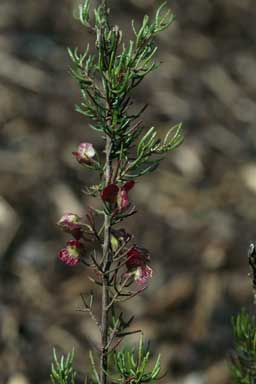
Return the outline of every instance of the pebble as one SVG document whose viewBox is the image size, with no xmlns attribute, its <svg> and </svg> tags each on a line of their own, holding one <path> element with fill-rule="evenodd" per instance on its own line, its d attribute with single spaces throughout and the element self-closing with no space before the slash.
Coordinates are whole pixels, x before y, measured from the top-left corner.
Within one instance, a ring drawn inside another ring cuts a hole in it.
<svg viewBox="0 0 256 384">
<path fill-rule="evenodd" d="M 13 376 L 8 380 L 7 384 L 30 384 L 30 383 L 26 377 L 22 374 L 18 373 Z"/>
<path fill-rule="evenodd" d="M 20 225 L 20 220 L 18 215 L 11 205 L 2 197 L 0 195 L 0 255 L 3 255 L 6 251 L 10 245 L 12 241 L 16 235 Z"/>
</svg>

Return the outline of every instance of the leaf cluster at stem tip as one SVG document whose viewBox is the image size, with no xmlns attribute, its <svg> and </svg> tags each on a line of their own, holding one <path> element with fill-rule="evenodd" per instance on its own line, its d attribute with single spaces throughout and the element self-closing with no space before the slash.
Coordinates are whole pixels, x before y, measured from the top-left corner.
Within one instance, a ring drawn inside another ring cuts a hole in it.
<svg viewBox="0 0 256 384">
<path fill-rule="evenodd" d="M 119 352 L 114 352 L 114 358 L 115 366 L 118 372 L 117 377 L 115 378 L 111 378 L 113 382 L 122 383 L 128 382 L 132 384 L 147 383 L 154 383 L 159 377 L 161 367 L 160 362 L 160 355 L 158 355 L 155 363 L 152 368 L 148 368 L 149 359 L 150 357 L 149 346 L 143 343 L 143 336 L 141 335 L 139 342 L 138 350 L 132 349 L 125 349 Z"/>
<path fill-rule="evenodd" d="M 77 17 L 84 26 L 94 33 L 96 37 L 95 49 L 90 53 L 89 44 L 82 54 L 78 48 L 73 49 L 67 48 L 72 63 L 70 70 L 72 75 L 79 85 L 81 92 L 81 103 L 75 107 L 77 111 L 93 120 L 91 128 L 111 137 L 112 143 L 110 159 L 119 161 L 121 170 L 120 175 L 120 181 L 138 177 L 154 171 L 162 160 L 164 154 L 173 150 L 182 143 L 183 137 L 180 123 L 170 129 L 162 140 L 157 131 L 154 127 L 149 128 L 145 127 L 140 117 L 147 105 L 143 106 L 137 113 L 132 108 L 131 91 L 138 86 L 145 77 L 160 66 L 155 59 L 157 50 L 156 41 L 156 36 L 171 25 L 174 19 L 173 13 L 166 9 L 165 3 L 160 6 L 152 20 L 147 14 L 139 27 L 132 20 L 132 29 L 134 38 L 128 42 L 124 42 L 122 32 L 117 26 L 110 27 L 108 13 L 103 3 L 91 12 L 91 0 L 85 0 L 84 4 L 80 5 Z"/>
<path fill-rule="evenodd" d="M 232 374 L 234 379 L 234 383 L 241 384 L 256 384 L 256 321 L 255 316 L 251 315 L 244 310 L 242 310 L 237 316 L 232 319 L 233 331 L 235 338 L 235 348 L 234 352 L 232 356 L 230 365 Z"/>
<path fill-rule="evenodd" d="M 51 368 L 51 376 L 50 374 L 51 382 L 53 384 L 75 384 L 76 373 L 73 368 L 72 363 L 73 365 L 74 355 L 74 348 L 71 353 L 68 353 L 66 357 L 62 355 L 59 360 L 57 356 L 56 351 L 57 350 L 53 349 L 53 360 Z"/>
</svg>

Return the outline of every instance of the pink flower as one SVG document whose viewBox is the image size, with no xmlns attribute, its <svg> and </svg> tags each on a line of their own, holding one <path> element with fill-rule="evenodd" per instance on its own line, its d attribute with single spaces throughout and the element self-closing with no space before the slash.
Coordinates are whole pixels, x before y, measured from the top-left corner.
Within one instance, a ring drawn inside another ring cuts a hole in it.
<svg viewBox="0 0 256 384">
<path fill-rule="evenodd" d="M 119 187 L 115 184 L 110 184 L 106 186 L 103 190 L 101 194 L 102 200 L 107 202 L 111 204 L 117 204 L 117 205 L 120 211 L 124 209 L 129 205 L 129 201 L 128 192 L 129 191 L 134 187 L 135 183 L 133 180 L 129 180 L 131 181 L 126 182 L 123 186 Z"/>
<path fill-rule="evenodd" d="M 92 164 L 92 159 L 95 155 L 95 151 L 93 145 L 90 143 L 81 143 L 78 147 L 77 151 L 71 153 L 76 157 L 76 158 L 79 163 L 88 165 Z"/>
<path fill-rule="evenodd" d="M 127 253 L 127 257 L 126 265 L 128 273 L 134 276 L 134 280 L 139 284 L 145 284 L 150 277 L 152 277 L 152 270 L 147 263 L 150 259 L 148 251 L 146 249 L 135 246 L 134 247 L 130 249 Z"/>
<path fill-rule="evenodd" d="M 58 258 L 64 263 L 70 266 L 74 266 L 78 264 L 80 261 L 80 256 L 83 245 L 80 241 L 76 240 L 71 240 L 66 243 L 66 247 L 64 249 L 60 250 L 58 254 Z"/>
<path fill-rule="evenodd" d="M 78 240 L 82 237 L 82 233 L 80 221 L 81 221 L 81 219 L 77 214 L 69 213 L 65 213 L 58 222 L 57 225 L 60 226 L 63 231 L 71 234 Z"/>
<path fill-rule="evenodd" d="M 138 284 L 142 285 L 146 284 L 148 279 L 152 277 L 152 267 L 151 269 L 148 265 L 144 265 L 142 266 L 137 268 L 134 274 L 134 279 Z"/>
</svg>

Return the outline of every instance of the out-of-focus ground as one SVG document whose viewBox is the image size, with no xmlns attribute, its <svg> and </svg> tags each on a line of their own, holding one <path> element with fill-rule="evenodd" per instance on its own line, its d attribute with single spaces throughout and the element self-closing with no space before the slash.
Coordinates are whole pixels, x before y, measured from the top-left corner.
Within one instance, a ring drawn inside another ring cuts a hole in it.
<svg viewBox="0 0 256 384">
<path fill-rule="evenodd" d="M 197 384 L 230 383 L 226 358 L 232 347 L 230 319 L 242 306 L 253 307 L 246 254 L 249 241 L 256 238 L 256 50 L 256 9 L 254 0 L 169 0 L 169 4 L 178 18 L 175 24 L 159 37 L 159 60 L 163 62 L 159 71 L 149 77 L 136 93 L 135 100 L 139 107 L 146 101 L 150 106 L 145 114 L 145 123 L 164 129 L 183 120 L 185 141 L 181 148 L 169 156 L 154 175 L 141 179 L 131 196 L 139 210 L 136 220 L 130 218 L 129 227 L 136 235 L 138 243 L 151 250 L 154 279 L 145 294 L 127 305 L 127 313 L 137 315 L 135 328 L 142 327 L 154 350 L 162 353 L 163 367 L 169 371 L 162 383 Z M 76 311 L 80 303 L 79 293 L 90 289 L 84 270 L 67 268 L 56 260 L 57 251 L 67 239 L 54 225 L 65 211 L 82 213 L 91 202 L 80 190 L 94 180 L 92 175 L 77 164 L 70 154 L 81 141 L 92 141 L 100 152 L 103 144 L 88 127 L 88 121 L 74 111 L 74 103 L 79 101 L 79 90 L 67 72 L 68 62 L 66 46 L 84 46 L 93 39 L 72 19 L 73 0 L 0 0 L 0 173 L 0 301 L 0 382 L 11 384 L 48 384 L 52 345 L 65 352 L 76 347 L 76 367 L 81 373 L 88 364 L 86 356 L 90 345 L 98 339 L 93 325 L 86 315 Z M 139 23 L 145 11 L 151 13 L 161 2 L 154 0 L 110 0 L 113 22 L 118 23 L 128 33 L 131 18 Z"/>
</svg>

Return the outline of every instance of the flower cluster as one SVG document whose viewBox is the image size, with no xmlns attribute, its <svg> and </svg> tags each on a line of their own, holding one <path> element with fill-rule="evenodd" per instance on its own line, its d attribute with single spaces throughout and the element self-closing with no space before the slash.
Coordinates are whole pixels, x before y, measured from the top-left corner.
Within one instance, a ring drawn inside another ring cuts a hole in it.
<svg viewBox="0 0 256 384">
<path fill-rule="evenodd" d="M 72 235 L 76 240 L 71 240 L 66 243 L 66 247 L 59 251 L 58 256 L 61 261 L 68 265 L 73 266 L 78 264 L 80 260 L 81 251 L 82 251 L 84 247 L 82 242 L 79 240 L 82 238 L 83 234 L 81 221 L 81 217 L 73 213 L 66 213 L 60 219 L 57 224 L 63 231 Z"/>
<path fill-rule="evenodd" d="M 70 240 L 66 243 L 66 247 L 60 250 L 58 254 L 59 259 L 64 263 L 70 266 L 75 266 L 81 261 L 81 255 L 85 248 L 83 241 L 83 226 L 82 219 L 79 215 L 72 213 L 65 213 L 57 223 L 63 231 L 72 235 L 75 240 Z M 127 271 L 124 275 L 132 277 L 137 284 L 145 284 L 152 275 L 152 270 L 148 264 L 150 259 L 148 251 L 135 245 L 126 251 L 126 260 L 125 264 Z M 101 192 L 101 199 L 106 203 L 108 203 L 113 212 L 120 212 L 125 210 L 130 204 L 128 192 L 134 187 L 135 183 L 132 179 L 120 186 L 114 183 L 108 184 Z M 117 230 L 113 228 L 111 230 L 111 247 L 113 252 L 116 252 L 124 246 L 131 240 L 132 236 L 122 228 Z M 91 164 L 92 160 L 96 153 L 91 143 L 80 143 L 76 152 L 72 152 L 80 164 Z M 92 222 L 92 216 L 88 215 L 89 218 Z"/>
<path fill-rule="evenodd" d="M 84 248 L 84 244 L 80 241 L 83 236 L 83 226 L 81 222 L 81 217 L 76 214 L 72 213 L 66 213 L 60 219 L 57 224 L 63 231 L 72 235 L 76 240 L 71 240 L 66 243 L 66 247 L 59 251 L 58 256 L 61 261 L 68 265 L 72 266 L 77 265 L 80 261 L 81 253 Z M 80 164 L 92 165 L 94 161 L 93 158 L 96 153 L 94 148 L 92 144 L 84 142 L 79 144 L 77 151 L 72 152 L 72 153 Z"/>
</svg>

